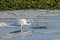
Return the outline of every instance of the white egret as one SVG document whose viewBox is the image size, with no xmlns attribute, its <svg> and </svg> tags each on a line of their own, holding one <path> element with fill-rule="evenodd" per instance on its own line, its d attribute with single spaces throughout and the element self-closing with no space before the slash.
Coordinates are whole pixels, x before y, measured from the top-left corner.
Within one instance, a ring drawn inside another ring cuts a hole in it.
<svg viewBox="0 0 60 40">
<path fill-rule="evenodd" d="M 21 25 L 21 33 L 22 31 L 22 26 L 27 25 L 25 26 L 31 25 L 31 23 L 30 21 L 34 21 L 31 19 L 28 20 L 24 19 L 18 19 L 18 25 Z M 30 23 L 26 23 L 29 22 L 30 22 Z"/>
</svg>

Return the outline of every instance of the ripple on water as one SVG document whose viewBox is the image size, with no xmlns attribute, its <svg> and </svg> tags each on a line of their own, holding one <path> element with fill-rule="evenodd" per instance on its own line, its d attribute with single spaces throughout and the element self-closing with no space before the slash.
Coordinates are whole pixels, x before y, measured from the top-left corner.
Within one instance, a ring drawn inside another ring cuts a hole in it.
<svg viewBox="0 0 60 40">
<path fill-rule="evenodd" d="M 0 36 L 1 39 L 11 39 L 15 37 L 21 37 L 19 38 L 23 37 L 22 38 L 28 37 L 32 35 L 31 31 L 24 31 L 24 32 L 12 33 L 7 34 L 3 36 Z"/>
</svg>

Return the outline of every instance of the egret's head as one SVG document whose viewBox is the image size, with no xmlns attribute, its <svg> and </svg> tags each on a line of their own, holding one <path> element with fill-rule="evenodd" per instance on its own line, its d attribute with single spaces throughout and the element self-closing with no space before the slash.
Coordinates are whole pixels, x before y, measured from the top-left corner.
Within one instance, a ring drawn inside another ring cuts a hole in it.
<svg viewBox="0 0 60 40">
<path fill-rule="evenodd" d="M 34 26 L 35 23 L 34 23 L 33 19 L 28 19 L 28 21 L 30 24 L 30 25 Z"/>
</svg>

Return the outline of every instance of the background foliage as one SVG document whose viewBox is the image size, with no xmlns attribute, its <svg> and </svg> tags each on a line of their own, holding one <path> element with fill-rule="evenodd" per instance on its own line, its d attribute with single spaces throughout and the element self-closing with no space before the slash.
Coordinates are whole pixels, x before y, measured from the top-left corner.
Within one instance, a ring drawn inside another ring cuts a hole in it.
<svg viewBox="0 0 60 40">
<path fill-rule="evenodd" d="M 14 10 L 27 9 L 45 9 L 49 10 L 60 9 L 60 0 L 0 0 L 0 10 Z"/>
</svg>

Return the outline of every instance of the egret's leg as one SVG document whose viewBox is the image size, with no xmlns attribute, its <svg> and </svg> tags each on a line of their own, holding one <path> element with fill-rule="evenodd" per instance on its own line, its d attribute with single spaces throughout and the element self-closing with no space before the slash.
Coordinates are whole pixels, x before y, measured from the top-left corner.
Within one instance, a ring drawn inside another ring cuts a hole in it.
<svg viewBox="0 0 60 40">
<path fill-rule="evenodd" d="M 22 29 L 22 24 L 21 27 L 21 32 L 23 32 Z"/>
</svg>

